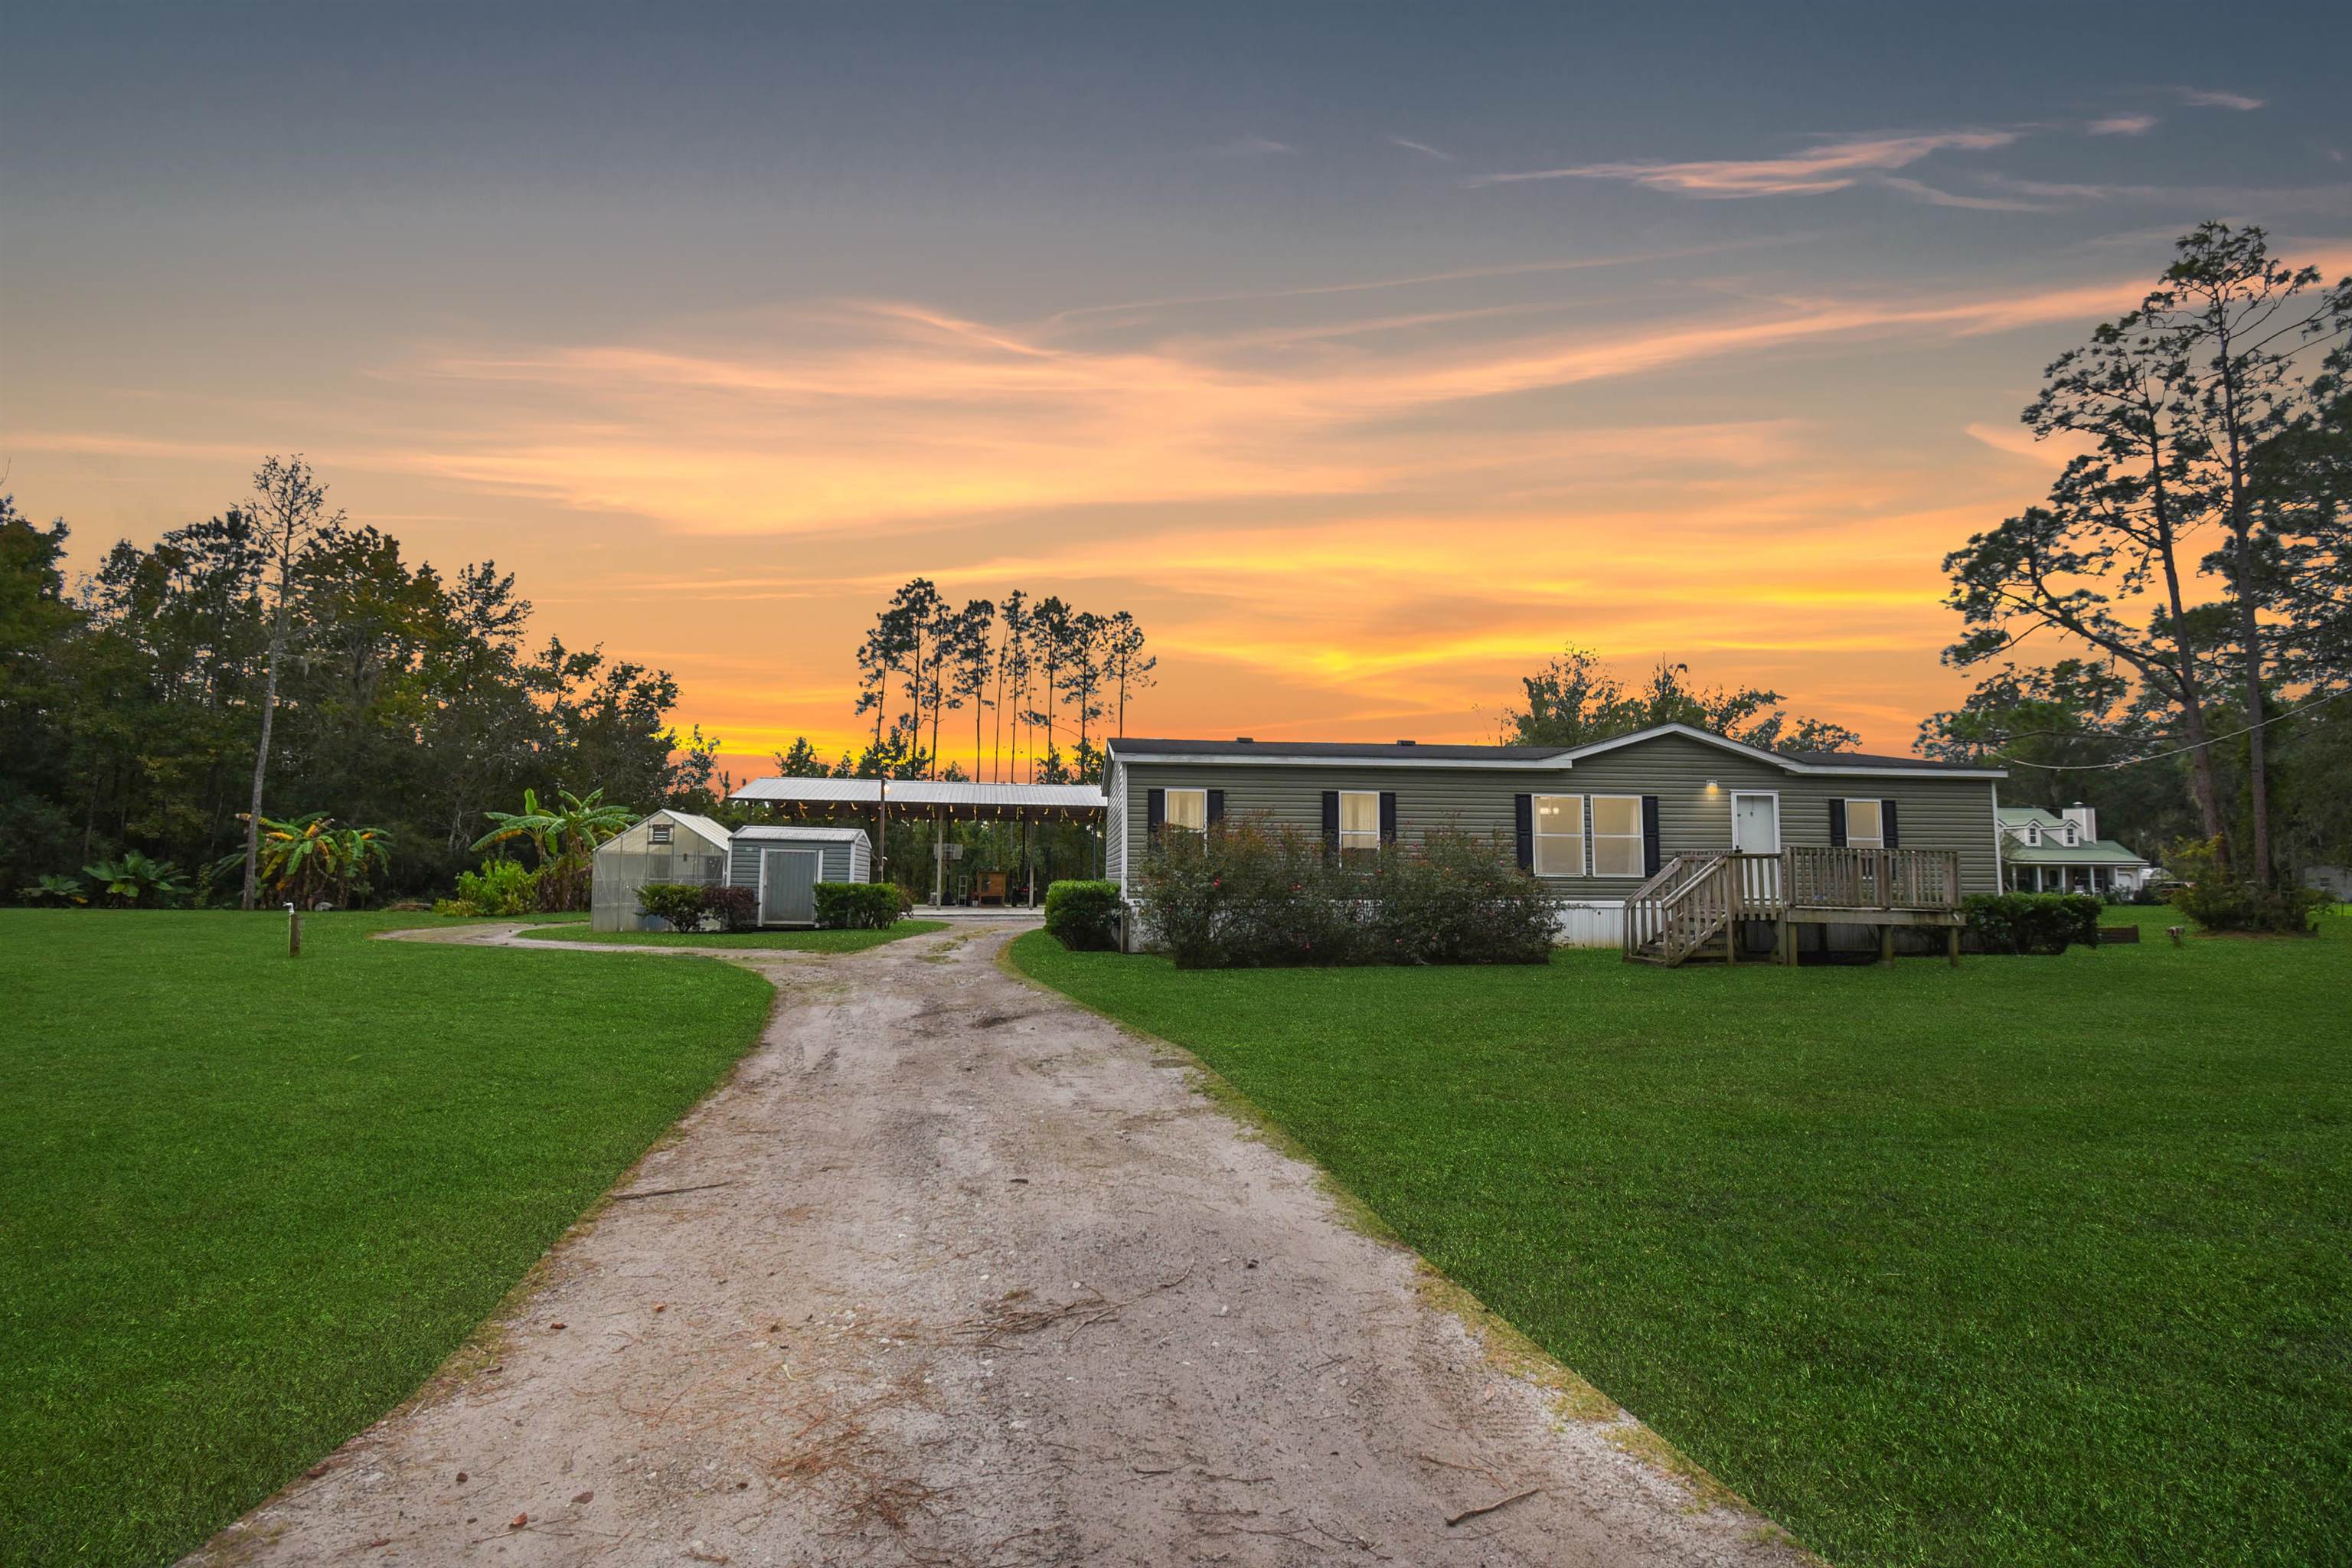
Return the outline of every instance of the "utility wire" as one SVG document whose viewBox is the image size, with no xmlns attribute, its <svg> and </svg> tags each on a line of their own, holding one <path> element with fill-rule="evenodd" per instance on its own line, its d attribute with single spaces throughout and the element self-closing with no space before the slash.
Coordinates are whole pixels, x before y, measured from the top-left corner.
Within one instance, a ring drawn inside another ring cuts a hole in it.
<svg viewBox="0 0 2352 1568">
<path fill-rule="evenodd" d="M 2239 729 L 2194 743 L 2122 761 L 2075 764 L 2052 764 L 2015 758 L 1997 750 L 1990 753 L 2009 763 L 2049 771 L 2109 771 L 2179 755 L 2246 734 L 2299 713 L 2352 695 L 2352 689 L 2318 698 Z"/>
</svg>

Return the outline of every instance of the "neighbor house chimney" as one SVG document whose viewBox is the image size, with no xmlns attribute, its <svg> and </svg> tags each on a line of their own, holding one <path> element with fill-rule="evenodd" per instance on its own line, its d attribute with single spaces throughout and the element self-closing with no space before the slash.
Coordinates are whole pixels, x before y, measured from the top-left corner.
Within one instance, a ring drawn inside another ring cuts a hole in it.
<svg viewBox="0 0 2352 1568">
<path fill-rule="evenodd" d="M 2062 818 L 2076 825 L 2080 838 L 2086 842 L 2098 837 L 2095 810 L 2078 801 L 2062 812 Z"/>
</svg>

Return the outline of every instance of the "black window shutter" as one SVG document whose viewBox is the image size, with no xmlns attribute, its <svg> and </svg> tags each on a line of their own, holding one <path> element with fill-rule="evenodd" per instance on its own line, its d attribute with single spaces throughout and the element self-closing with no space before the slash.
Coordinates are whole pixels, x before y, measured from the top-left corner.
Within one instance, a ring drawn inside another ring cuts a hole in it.
<svg viewBox="0 0 2352 1568">
<path fill-rule="evenodd" d="M 1339 847 L 1339 795 L 1337 790 L 1326 790 L 1321 795 L 1323 833 L 1327 854 L 1337 856 Z"/>
<path fill-rule="evenodd" d="M 1841 798 L 1833 798 L 1828 801 L 1830 843 L 1832 847 L 1845 847 L 1847 843 L 1847 829 L 1845 802 Z"/>
<path fill-rule="evenodd" d="M 1642 799 L 1644 868 L 1644 877 L 1654 877 L 1663 867 L 1659 796 L 1644 795 Z"/>
<path fill-rule="evenodd" d="M 1383 791 L 1379 795 L 1379 816 L 1381 838 L 1383 845 L 1394 845 L 1398 836 L 1397 795 L 1394 792 Z"/>
<path fill-rule="evenodd" d="M 1160 841 L 1165 822 L 1165 790 L 1160 788 L 1150 788 L 1147 794 L 1147 836 L 1149 844 L 1155 846 Z"/>
<path fill-rule="evenodd" d="M 1222 822 L 1224 813 L 1224 791 L 1218 789 L 1211 789 L 1206 792 L 1206 823 L 1213 826 Z"/>
<path fill-rule="evenodd" d="M 1897 823 L 1896 801 L 1890 799 L 1881 801 L 1883 837 L 1883 846 L 1888 848 L 1899 847 L 1899 836 Z"/>
<path fill-rule="evenodd" d="M 1519 794 L 1515 796 L 1515 824 L 1517 861 L 1520 869 L 1532 872 L 1534 868 L 1533 817 L 1532 795 Z"/>
</svg>

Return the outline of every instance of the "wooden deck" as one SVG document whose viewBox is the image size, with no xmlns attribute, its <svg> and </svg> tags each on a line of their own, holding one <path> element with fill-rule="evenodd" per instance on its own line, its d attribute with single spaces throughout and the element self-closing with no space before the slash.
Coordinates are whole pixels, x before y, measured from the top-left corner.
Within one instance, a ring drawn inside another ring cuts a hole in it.
<svg viewBox="0 0 2352 1568">
<path fill-rule="evenodd" d="M 1863 924 L 1878 928 L 1882 961 L 1892 961 L 1894 930 L 1900 926 L 1942 927 L 1948 931 L 1947 953 L 1957 963 L 1961 898 L 1958 851 L 1811 847 L 1784 849 L 1780 854 L 1706 853 L 1675 857 L 1627 898 L 1623 952 L 1628 960 L 1673 966 L 1705 957 L 1738 963 L 1739 926 L 1767 921 L 1779 925 L 1778 957 L 1786 964 L 1797 962 L 1797 929 L 1803 924 Z"/>
</svg>

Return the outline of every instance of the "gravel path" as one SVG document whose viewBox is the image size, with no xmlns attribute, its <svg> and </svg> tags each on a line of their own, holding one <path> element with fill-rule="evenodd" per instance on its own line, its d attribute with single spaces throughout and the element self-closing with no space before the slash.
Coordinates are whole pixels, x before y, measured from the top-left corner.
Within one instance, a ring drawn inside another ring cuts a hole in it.
<svg viewBox="0 0 2352 1568">
<path fill-rule="evenodd" d="M 1434 1305 L 1416 1258 L 1350 1228 L 1308 1168 L 1251 1136 L 1187 1080 L 1188 1060 L 1003 973 L 995 931 L 927 935 L 853 955 L 742 954 L 782 993 L 762 1043 L 551 1258 L 485 1353 L 461 1355 L 425 1393 L 191 1557 L 197 1563 L 841 1564 L 1768 1563 L 1805 1562 L 1752 1512 L 1707 1502 L 1641 1455 L 1650 1435 L 1622 1416 L 1591 1420 L 1549 1387 L 1504 1371 L 1458 1318 Z M 510 931 L 457 939 L 526 943 Z"/>
</svg>

